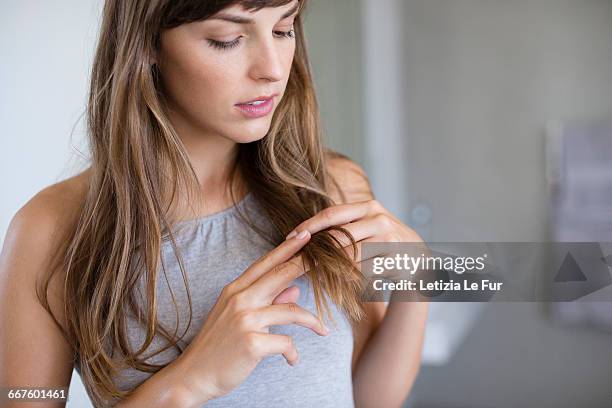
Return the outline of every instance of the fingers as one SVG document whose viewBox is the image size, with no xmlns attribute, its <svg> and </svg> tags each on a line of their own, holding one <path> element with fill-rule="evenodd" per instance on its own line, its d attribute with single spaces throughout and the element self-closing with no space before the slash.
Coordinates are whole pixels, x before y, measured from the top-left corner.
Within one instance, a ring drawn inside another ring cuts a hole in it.
<svg viewBox="0 0 612 408">
<path fill-rule="evenodd" d="M 390 252 L 389 248 L 382 246 L 370 247 L 366 255 L 364 255 L 363 244 L 368 243 L 379 243 L 384 242 L 381 238 L 376 235 L 356 242 L 355 250 L 348 239 L 344 235 L 337 231 L 329 231 L 334 235 L 338 234 L 338 240 L 343 244 L 342 247 L 349 257 L 351 259 L 357 264 L 370 259 L 381 256 L 390 256 L 392 252 Z"/>
<path fill-rule="evenodd" d="M 350 257 L 357 262 L 361 261 L 361 244 L 364 242 L 396 242 L 398 240 L 393 231 L 392 225 L 388 225 L 388 223 L 381 214 L 376 216 L 362 219 L 358 221 L 346 224 L 340 226 L 351 234 L 357 245 L 357 251 L 354 255 L 350 239 L 342 232 L 338 230 L 329 230 L 328 233 L 333 236 Z"/>
<path fill-rule="evenodd" d="M 290 336 L 275 334 L 251 332 L 249 336 L 248 346 L 250 351 L 253 356 L 259 359 L 269 355 L 282 354 L 288 363 L 293 366 L 297 364 L 299 356 L 297 351 Z"/>
<path fill-rule="evenodd" d="M 275 248 L 260 258 L 240 276 L 231 283 L 232 289 L 235 293 L 239 292 L 247 288 L 254 282 L 271 269 L 287 261 L 306 245 L 310 239 L 311 235 L 308 231 L 304 231 L 293 238 L 285 241 Z"/>
<path fill-rule="evenodd" d="M 300 290 L 298 286 L 292 286 L 282 291 L 273 301 L 272 304 L 295 303 L 297 303 L 300 294 Z"/>
<path fill-rule="evenodd" d="M 339 225 L 348 231 L 353 237 L 355 241 L 359 241 L 379 235 L 381 229 L 377 222 L 376 218 L 368 218 L 347 224 Z M 329 233 L 334 236 L 343 247 L 351 244 L 351 242 L 345 234 L 337 230 L 330 230 Z"/>
<path fill-rule="evenodd" d="M 296 257 L 272 268 L 271 270 L 264 274 L 247 288 L 245 291 L 251 293 L 252 298 L 259 304 L 271 304 L 273 299 L 275 298 L 284 290 L 296 279 L 305 273 L 306 270 L 301 257 Z"/>
<path fill-rule="evenodd" d="M 306 230 L 313 234 L 335 225 L 345 224 L 357 220 L 377 211 L 382 210 L 382 208 L 378 202 L 373 200 L 347 204 L 336 205 L 325 209 L 314 216 L 298 225 L 286 238 L 290 239 L 301 232 Z"/>
<path fill-rule="evenodd" d="M 294 303 L 288 303 L 284 304 L 272 305 L 264 307 L 257 312 L 259 330 L 272 325 L 277 325 L 296 324 L 310 329 L 321 336 L 327 335 L 329 330 L 315 315 Z"/>
<path fill-rule="evenodd" d="M 411 243 L 411 245 L 403 250 L 410 251 L 413 256 L 419 256 L 422 252 L 427 251 L 427 247 L 416 233 L 412 236 L 408 235 L 401 235 L 395 224 L 395 220 L 386 214 L 380 213 L 371 217 L 340 226 L 351 234 L 356 242 L 357 246 L 357 250 L 354 255 L 350 239 L 342 232 L 338 230 L 329 230 L 328 233 L 334 237 L 340 245 L 352 259 L 358 262 L 365 260 L 362 255 L 362 243 Z M 375 254 L 374 256 L 388 256 L 389 254 L 384 251 L 379 254 Z M 388 246 L 385 248 L 392 252 L 397 248 L 392 246 Z M 368 256 L 367 260 L 373 257 L 373 256 Z M 378 246 L 381 250 L 383 247 Z"/>
<path fill-rule="evenodd" d="M 352 259 L 356 260 L 356 263 L 360 263 L 367 260 L 377 257 L 382 256 L 389 256 L 390 254 L 389 250 L 382 246 L 374 247 L 372 248 L 377 249 L 376 252 L 373 252 L 371 247 L 367 255 L 364 255 L 363 250 L 363 243 L 380 243 L 381 241 L 376 237 L 371 237 L 373 238 L 368 238 L 356 243 L 356 251 L 353 255 L 353 249 L 351 245 L 344 246 L 344 249 Z"/>
</svg>

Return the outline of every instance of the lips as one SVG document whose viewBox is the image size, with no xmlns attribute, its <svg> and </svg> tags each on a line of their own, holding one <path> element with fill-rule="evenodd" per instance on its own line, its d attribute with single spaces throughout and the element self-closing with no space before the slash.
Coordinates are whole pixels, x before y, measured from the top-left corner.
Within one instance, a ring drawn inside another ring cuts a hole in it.
<svg viewBox="0 0 612 408">
<path fill-rule="evenodd" d="M 265 99 L 262 103 L 252 104 L 237 104 L 236 107 L 242 114 L 248 118 L 260 118 L 264 117 L 268 115 L 273 111 L 274 107 L 274 98 Z"/>
<path fill-rule="evenodd" d="M 259 104 L 267 102 L 271 99 L 277 95 L 278 94 L 273 94 L 271 95 L 263 95 L 252 99 L 248 101 L 238 103 L 238 104 L 235 105 L 242 105 L 257 106 L 257 104 Z"/>
</svg>

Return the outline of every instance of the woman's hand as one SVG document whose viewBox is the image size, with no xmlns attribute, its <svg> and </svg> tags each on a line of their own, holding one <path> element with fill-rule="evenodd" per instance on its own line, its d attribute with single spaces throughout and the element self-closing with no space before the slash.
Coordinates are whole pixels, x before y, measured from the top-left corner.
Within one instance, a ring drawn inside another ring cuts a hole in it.
<svg viewBox="0 0 612 408">
<path fill-rule="evenodd" d="M 193 400 L 201 402 L 227 394 L 243 382 L 261 360 L 267 355 L 282 354 L 290 365 L 298 363 L 298 353 L 290 336 L 269 333 L 268 325 L 296 324 L 309 328 L 319 335 L 325 336 L 329 331 L 315 315 L 295 304 L 299 291 L 295 286 L 289 287 L 293 281 L 305 272 L 301 257 L 293 257 L 311 238 L 307 231 L 283 243 L 251 265 L 242 275 L 224 287 L 202 328 L 179 358 L 184 374 L 184 385 L 190 392 Z"/>
<path fill-rule="evenodd" d="M 370 200 L 354 203 L 334 205 L 323 210 L 311 218 L 301 223 L 286 237 L 290 240 L 304 230 L 313 234 L 333 226 L 340 226 L 350 231 L 353 235 L 356 241 L 373 242 L 423 242 L 416 232 L 404 224 L 395 217 L 376 200 Z"/>
<path fill-rule="evenodd" d="M 352 372 L 355 406 L 380 407 L 400 406 L 409 392 L 419 369 L 429 299 L 418 292 L 402 291 L 393 291 L 388 306 L 382 302 L 375 302 L 369 309 L 371 314 L 356 326 L 357 333 L 364 333 L 357 338 L 361 343 L 354 345 L 357 353 Z M 407 253 L 418 256 L 423 252 L 428 254 L 429 250 L 419 235 L 392 215 L 376 200 L 365 201 L 331 206 L 298 225 L 289 235 L 289 239 L 304 231 L 308 231 L 313 234 L 334 226 L 343 228 L 350 232 L 356 242 L 356 253 L 353 253 L 351 243 L 346 236 L 336 229 L 329 231 L 339 242 L 350 257 L 362 267 L 371 258 L 398 253 Z M 410 278 L 404 271 L 391 271 L 392 277 L 385 272 L 385 278 L 392 280 Z M 382 245 L 367 245 L 367 243 L 385 243 Z M 361 250 L 365 243 L 368 250 Z M 362 274 L 366 268 L 361 267 Z"/>
<path fill-rule="evenodd" d="M 385 253 L 368 253 L 366 259 L 362 253 L 362 243 L 416 243 L 408 248 L 416 256 L 428 251 L 424 242 L 418 234 L 395 217 L 376 200 L 369 200 L 353 203 L 334 205 L 321 211 L 311 218 L 299 224 L 286 238 L 288 240 L 293 238 L 303 231 L 308 231 L 311 235 L 334 226 L 339 226 L 349 231 L 357 243 L 357 254 L 352 254 L 350 242 L 345 235 L 335 230 L 330 232 L 342 245 L 349 254 L 358 263 L 375 256 L 383 255 Z M 385 276 L 391 279 L 398 278 L 397 276 Z M 379 248 L 389 250 L 394 249 L 389 246 L 385 248 Z"/>
</svg>

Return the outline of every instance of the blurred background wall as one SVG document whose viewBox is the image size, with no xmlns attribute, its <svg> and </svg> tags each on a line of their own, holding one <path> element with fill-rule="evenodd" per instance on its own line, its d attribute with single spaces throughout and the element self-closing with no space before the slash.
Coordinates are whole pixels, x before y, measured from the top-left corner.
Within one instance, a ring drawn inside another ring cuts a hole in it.
<svg viewBox="0 0 612 408">
<path fill-rule="evenodd" d="M 402 2 L 404 69 L 406 79 L 405 95 L 407 120 L 405 147 L 412 207 L 426 201 L 434 216 L 423 232 L 433 240 L 520 241 L 546 239 L 546 191 L 543 135 L 548 121 L 590 120 L 608 118 L 612 112 L 612 2 L 604 0 L 410 0 Z"/>
<path fill-rule="evenodd" d="M 548 122 L 593 121 L 612 118 L 612 0 L 312 0 L 306 23 L 311 56 L 328 144 L 365 166 L 379 200 L 429 241 L 546 241 L 549 237 L 543 136 Z M 546 308 L 536 304 L 434 304 L 428 326 L 423 367 L 406 406 L 415 408 L 512 407 L 610 407 L 612 399 L 608 376 L 612 369 L 612 334 L 586 326 L 566 327 L 553 322 Z M 41 188 L 74 174 L 84 163 L 78 152 L 84 149 L 82 123 L 77 122 L 83 109 L 101 2 L 97 0 L 18 1 L 2 0 L 0 23 L 0 119 L 4 127 L 0 139 L 0 234 L 3 238 L 13 213 Z M 69 407 L 87 407 L 87 398 L 74 374 Z"/>
<path fill-rule="evenodd" d="M 80 164 L 78 149 L 82 149 L 82 130 L 77 121 L 84 110 L 89 71 L 97 32 L 98 1 L 64 0 L 51 2 L 39 0 L 0 0 L 0 119 L 2 126 L 0 141 L 0 189 L 2 198 L 0 202 L 0 231 L 3 237 L 13 214 L 33 195 L 44 187 L 72 175 Z"/>
<path fill-rule="evenodd" d="M 407 221 L 430 241 L 547 241 L 548 233 L 544 146 L 545 127 L 552 121 L 596 121 L 612 118 L 612 2 L 607 0 L 408 0 L 399 2 L 395 23 L 401 27 L 401 44 L 396 51 L 402 55 L 402 101 L 404 108 L 402 150 L 405 160 Z M 607 378 L 612 369 L 611 334 L 584 327 L 562 327 L 550 321 L 547 309 L 537 304 L 484 304 L 473 320 L 462 323 L 472 328 L 463 332 L 458 327 L 448 332 L 459 336 L 447 360 L 424 366 L 407 406 L 415 407 L 612 407 L 612 395 Z M 433 305 L 431 325 L 452 326 L 454 320 L 461 317 L 466 304 Z M 429 331 L 429 344 L 436 342 Z M 367 133 L 366 139 L 379 136 Z"/>
</svg>

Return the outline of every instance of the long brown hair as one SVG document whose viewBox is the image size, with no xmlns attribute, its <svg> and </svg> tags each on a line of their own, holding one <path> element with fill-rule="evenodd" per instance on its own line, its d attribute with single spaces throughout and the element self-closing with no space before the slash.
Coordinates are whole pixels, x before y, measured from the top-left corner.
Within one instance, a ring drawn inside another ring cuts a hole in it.
<svg viewBox="0 0 612 408">
<path fill-rule="evenodd" d="M 107 0 L 104 7 L 100 34 L 92 70 L 87 113 L 91 159 L 91 172 L 86 197 L 58 258 L 58 269 L 66 274 L 63 282 L 66 337 L 75 351 L 76 363 L 86 388 L 97 407 L 130 394 L 118 389 L 112 379 L 120 369 L 128 367 L 154 373 L 164 366 L 147 363 L 142 356 L 158 332 L 168 341 L 168 347 L 179 347 L 176 329 L 173 335 L 156 320 L 156 285 L 162 239 L 167 234 L 176 252 L 177 248 L 172 232 L 174 221 L 168 212 L 178 197 L 197 203 L 198 180 L 181 141 L 169 120 L 160 88 L 160 79 L 150 62 L 157 49 L 161 30 L 208 18 L 225 7 L 240 3 L 247 11 L 287 4 L 291 0 Z M 322 147 L 318 105 L 312 81 L 301 15 L 307 0 L 300 0 L 301 10 L 295 22 L 296 51 L 285 94 L 273 117 L 271 128 L 264 139 L 239 146 L 236 165 L 272 224 L 275 234 L 269 239 L 277 244 L 298 224 L 333 204 L 329 193 L 332 181 L 327 171 L 328 152 Z M 339 242 L 328 230 L 314 235 L 302 252 L 314 292 L 318 314 L 331 317 L 325 294 L 354 322 L 360 320 L 364 313 L 360 298 L 364 286 L 363 277 L 349 256 L 339 246 Z M 125 325 L 127 312 L 137 313 L 146 323 L 146 339 L 140 350 L 132 351 L 127 342 Z M 139 311 L 134 291 L 139 279 L 144 279 L 147 294 L 145 310 Z M 47 309 L 48 279 L 38 293 Z M 183 264 L 179 263 L 187 287 Z M 348 231 L 340 229 L 354 243 Z"/>
</svg>

